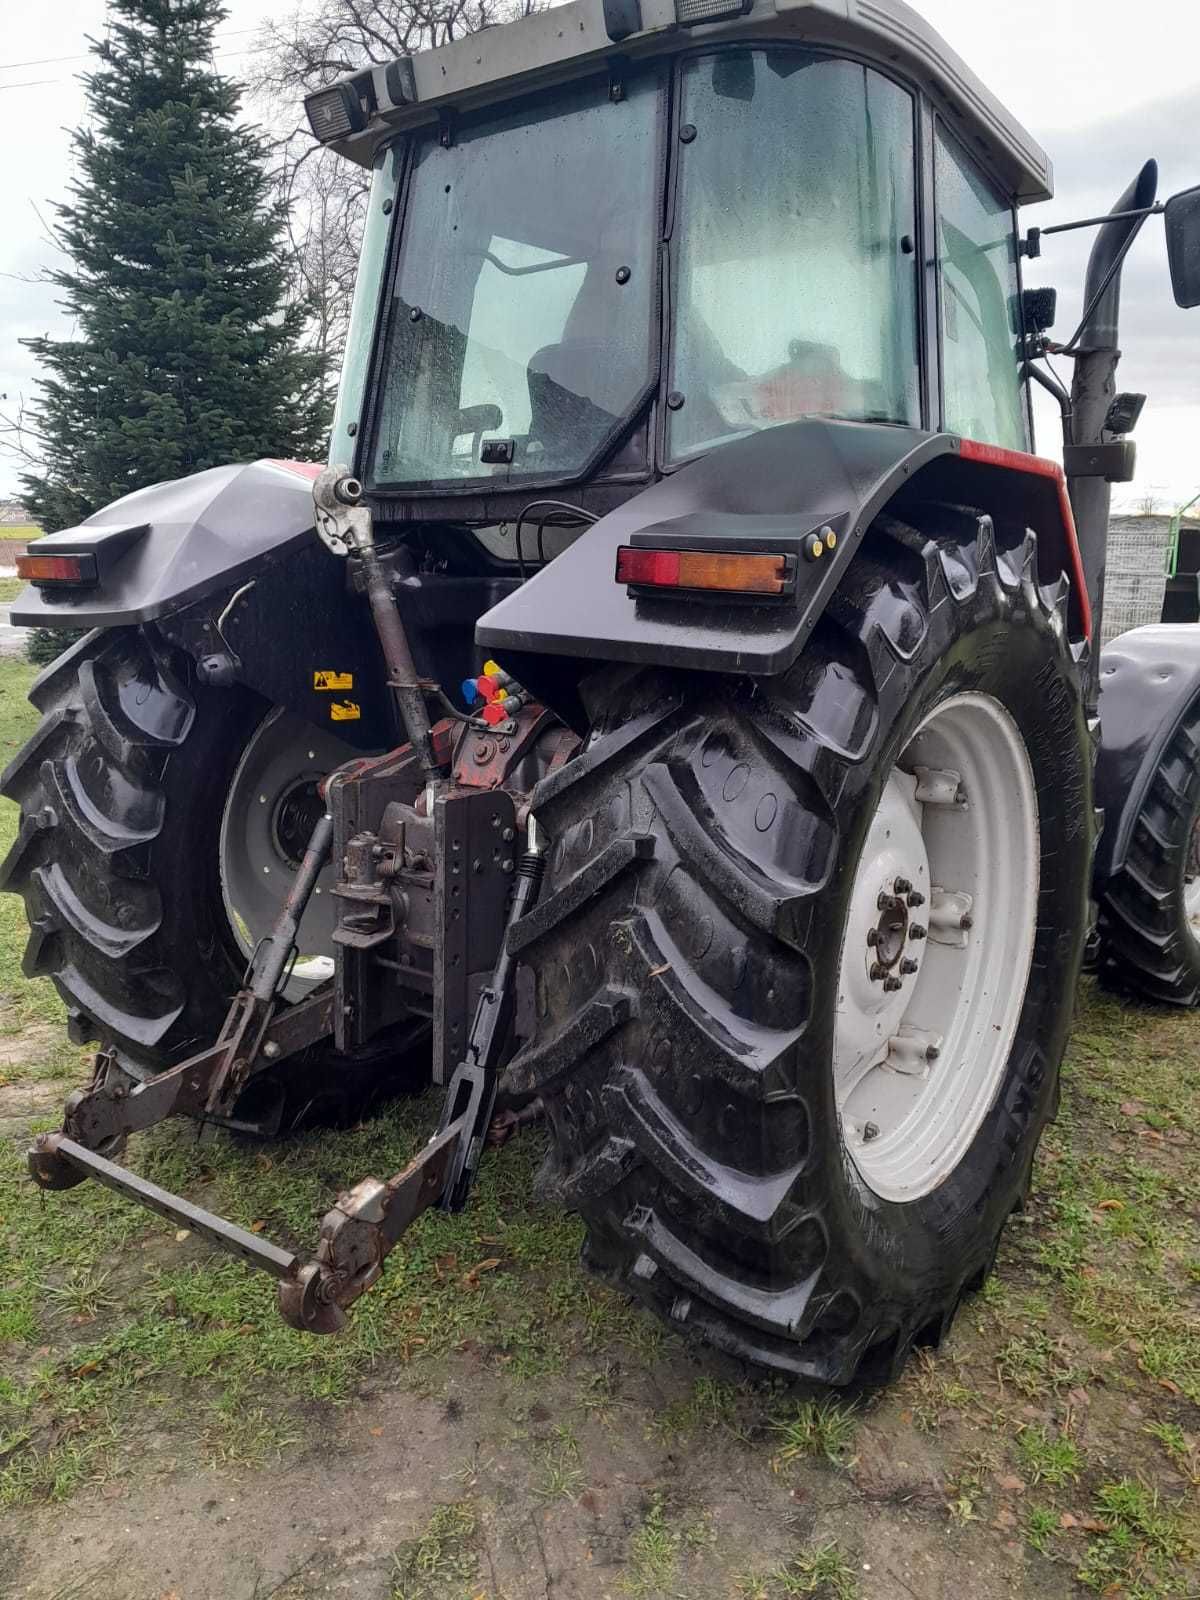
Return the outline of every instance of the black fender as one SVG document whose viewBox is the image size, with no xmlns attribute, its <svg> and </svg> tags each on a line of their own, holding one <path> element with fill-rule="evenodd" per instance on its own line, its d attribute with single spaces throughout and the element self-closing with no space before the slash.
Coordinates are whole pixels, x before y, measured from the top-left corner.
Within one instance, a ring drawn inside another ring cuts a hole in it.
<svg viewBox="0 0 1200 1600">
<path fill-rule="evenodd" d="M 312 483 L 320 468 L 309 464 L 261 461 L 211 469 L 180 480 L 154 485 L 121 498 L 76 527 L 43 537 L 35 546 L 36 554 L 92 554 L 99 580 L 94 587 L 70 591 L 26 587 L 12 607 L 12 620 L 20 626 L 88 629 L 136 624 L 148 625 L 195 660 L 202 680 L 219 685 L 243 684 L 363 750 L 384 749 L 396 742 L 395 722 L 382 659 L 363 599 L 347 594 L 346 565 L 327 552 L 315 533 Z"/>
<path fill-rule="evenodd" d="M 1129 631 L 1111 640 L 1101 653 L 1099 710 L 1101 735 L 1095 778 L 1095 803 L 1106 815 L 1095 858 L 1096 893 L 1102 894 L 1105 883 L 1125 866 L 1134 825 L 1158 766 L 1181 721 L 1200 696 L 1200 626 L 1192 624 L 1154 624 Z"/>
<path fill-rule="evenodd" d="M 898 426 L 805 418 L 732 441 L 688 463 L 603 517 L 551 564 L 479 620 L 476 641 L 532 687 L 551 680 L 564 700 L 563 674 L 538 668 L 540 656 L 662 665 L 769 676 L 786 671 L 802 648 L 872 520 L 884 509 L 924 498 L 948 499 L 1019 518 L 1037 532 L 1047 578 L 1067 569 L 1072 577 L 1072 632 L 1090 633 L 1087 593 L 1062 472 L 1055 463 L 940 433 Z M 627 545 L 783 552 L 795 555 L 795 590 L 779 599 L 633 594 L 615 579 L 618 546 Z M 837 544 L 816 560 L 805 558 L 815 533 L 831 528 Z"/>
</svg>

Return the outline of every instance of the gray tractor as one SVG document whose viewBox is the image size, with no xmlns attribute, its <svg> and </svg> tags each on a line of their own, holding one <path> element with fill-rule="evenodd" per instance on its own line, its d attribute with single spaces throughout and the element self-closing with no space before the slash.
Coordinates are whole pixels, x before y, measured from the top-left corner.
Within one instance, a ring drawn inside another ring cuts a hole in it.
<svg viewBox="0 0 1200 1600">
<path fill-rule="evenodd" d="M 1200 939 L 1189 915 L 1200 785 L 1200 629 L 1159 627 L 1128 635 L 1099 657 L 1109 484 L 1129 480 L 1138 398 L 1115 391 L 1121 263 L 1147 216 L 1164 210 L 1176 300 L 1200 302 L 1200 190 L 1157 204 L 1150 162 L 1097 227 L 1079 329 L 1054 344 L 1049 293 L 1022 289 L 1021 265 L 1055 229 L 1021 232 L 1017 207 L 1052 193 L 1048 159 L 945 44 L 900 0 L 575 0 L 572 4 L 335 82 L 307 101 L 314 136 L 374 175 L 329 467 L 261 460 L 142 489 L 33 548 L 14 621 L 91 630 L 35 683 L 41 726 L 2 780 L 23 818 L 3 874 L 29 912 L 28 973 L 54 979 L 76 1042 L 96 1041 L 95 1073 L 29 1158 L 44 1189 L 100 1180 L 277 1276 L 282 1314 L 314 1334 L 335 1330 L 424 1208 L 464 1206 L 484 1147 L 526 1120 L 546 1123 L 549 1188 L 584 1218 L 587 1264 L 692 1334 L 749 1361 L 833 1383 L 886 1379 L 986 1276 L 1050 1116 L 1095 899 L 1105 977 L 1186 1005 L 1200 994 Z M 120 1162 L 128 1136 L 175 1114 L 268 1136 L 431 1082 L 446 1085 L 441 1122 L 405 1171 L 348 1185 L 308 1251 L 270 1242 L 151 1184 Z M 1074 359 L 1062 469 L 1032 453 L 1029 391 L 1049 350 Z M 1107 817 L 1094 881 L 1097 804 Z"/>
</svg>

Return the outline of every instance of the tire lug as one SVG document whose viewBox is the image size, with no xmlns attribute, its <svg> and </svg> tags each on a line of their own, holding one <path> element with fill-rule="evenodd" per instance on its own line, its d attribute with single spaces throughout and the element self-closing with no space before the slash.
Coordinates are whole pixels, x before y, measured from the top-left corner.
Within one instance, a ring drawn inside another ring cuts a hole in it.
<svg viewBox="0 0 1200 1600">
<path fill-rule="evenodd" d="M 878 981 L 887 977 L 887 970 L 881 963 L 876 962 L 871 965 L 869 975 L 872 981 Z"/>
<path fill-rule="evenodd" d="M 916 973 L 918 969 L 918 962 L 914 959 L 906 957 L 902 959 L 899 965 L 899 972 L 903 975 L 910 975 Z"/>
<path fill-rule="evenodd" d="M 863 1125 L 861 1132 L 861 1138 L 864 1143 L 870 1142 L 879 1137 L 880 1131 L 879 1126 L 873 1122 L 869 1121 Z"/>
<path fill-rule="evenodd" d="M 971 914 L 967 913 L 960 919 L 959 927 L 964 931 L 969 931 L 973 926 L 973 918 Z"/>
<path fill-rule="evenodd" d="M 894 894 L 897 896 L 903 896 L 909 894 L 913 887 L 911 881 L 904 877 L 896 877 L 894 881 Z"/>
<path fill-rule="evenodd" d="M 866 942 L 869 947 L 874 947 L 878 941 L 878 932 L 877 928 L 872 927 L 867 930 L 866 937 Z"/>
<path fill-rule="evenodd" d="M 894 992 L 899 990 L 903 987 L 901 981 L 897 976 L 889 975 L 883 979 L 883 987 L 886 992 Z"/>
<path fill-rule="evenodd" d="M 917 908 L 924 904 L 925 898 L 921 892 L 916 890 L 912 890 L 907 893 L 907 905 L 911 908 Z"/>
<path fill-rule="evenodd" d="M 925 1059 L 931 1063 L 937 1060 L 940 1055 L 940 1050 L 938 1046 L 934 1045 L 929 1045 L 925 1052 Z"/>
<path fill-rule="evenodd" d="M 927 931 L 926 927 L 920 924 L 914 923 L 909 927 L 909 937 L 913 940 L 921 940 L 927 937 Z"/>
</svg>

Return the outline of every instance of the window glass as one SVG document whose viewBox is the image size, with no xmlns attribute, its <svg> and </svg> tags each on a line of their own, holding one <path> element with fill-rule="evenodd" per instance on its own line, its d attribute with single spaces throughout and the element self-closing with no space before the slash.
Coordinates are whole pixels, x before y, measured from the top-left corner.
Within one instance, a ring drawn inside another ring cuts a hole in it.
<svg viewBox="0 0 1200 1600">
<path fill-rule="evenodd" d="M 1018 357 L 1019 323 L 1018 279 L 1012 206 L 938 127 L 935 167 L 938 227 L 945 426 L 968 437 L 1014 449 L 1028 448 Z"/>
<path fill-rule="evenodd" d="M 381 406 L 373 454 L 373 481 L 406 483 L 576 474 L 633 413 L 652 376 L 652 323 L 657 253 L 657 116 L 661 80 L 651 74 L 628 79 L 625 100 L 613 104 L 605 83 L 573 87 L 459 131 L 447 149 L 432 135 L 416 148 L 385 352 Z"/>
<path fill-rule="evenodd" d="M 683 407 L 669 414 L 670 452 L 676 457 L 741 433 L 813 414 L 906 423 L 919 423 L 912 100 L 887 78 L 856 63 L 792 50 L 735 50 L 684 64 L 682 125 L 695 127 L 695 138 L 682 144 L 675 256 L 673 389 L 683 395 Z"/>
</svg>

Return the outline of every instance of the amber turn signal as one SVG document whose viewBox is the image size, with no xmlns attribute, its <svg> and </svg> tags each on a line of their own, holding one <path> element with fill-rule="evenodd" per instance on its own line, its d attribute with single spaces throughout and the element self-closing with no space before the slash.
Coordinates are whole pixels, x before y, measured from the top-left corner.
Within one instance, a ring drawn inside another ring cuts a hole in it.
<svg viewBox="0 0 1200 1600">
<path fill-rule="evenodd" d="M 616 581 L 623 584 L 649 587 L 769 595 L 780 595 L 788 588 L 788 557 L 782 554 L 746 554 L 620 546 L 617 552 Z"/>
<path fill-rule="evenodd" d="M 26 554 L 16 558 L 16 572 L 18 577 L 38 585 L 59 583 L 77 586 L 95 584 L 97 580 L 95 557 L 89 554 L 62 555 Z"/>
</svg>

